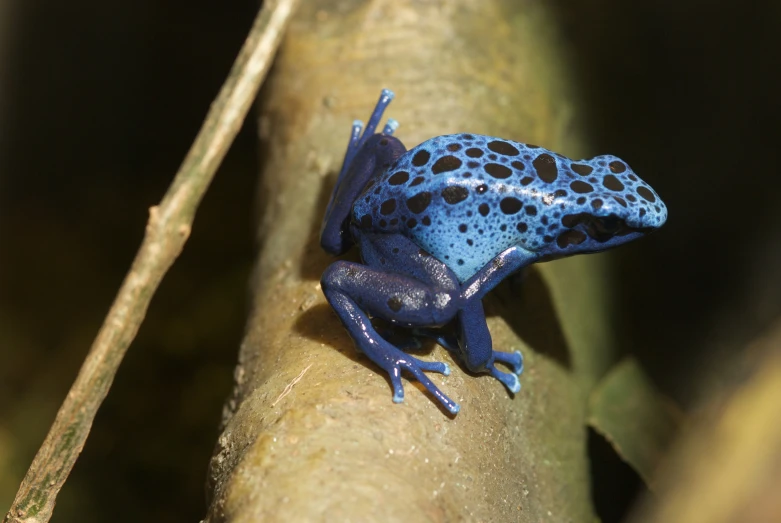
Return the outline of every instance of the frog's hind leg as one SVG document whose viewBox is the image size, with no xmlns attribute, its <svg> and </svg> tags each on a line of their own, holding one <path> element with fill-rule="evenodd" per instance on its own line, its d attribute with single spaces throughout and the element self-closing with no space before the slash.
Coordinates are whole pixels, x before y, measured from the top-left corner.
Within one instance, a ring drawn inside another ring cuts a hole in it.
<svg viewBox="0 0 781 523">
<path fill-rule="evenodd" d="M 372 136 L 380 121 L 385 110 L 394 97 L 394 93 L 387 89 L 383 89 L 376 105 L 367 123 L 365 129 L 361 120 L 355 120 L 352 125 L 350 136 L 346 150 L 341 171 L 337 179 L 340 181 L 347 171 L 354 158 L 361 146 L 365 143 L 366 139 Z M 392 135 L 398 127 L 398 122 L 392 119 L 388 119 L 387 123 L 384 127 L 381 134 L 388 135 Z"/>
<path fill-rule="evenodd" d="M 393 402 L 403 402 L 404 392 L 401 380 L 401 370 L 409 372 L 453 415 L 459 411 L 460 406 L 444 394 L 426 375 L 424 371 L 438 372 L 447 375 L 451 372 L 445 363 L 423 361 L 405 353 L 380 336 L 371 323 L 368 314 L 405 325 L 431 325 L 441 322 L 441 318 L 455 315 L 457 309 L 437 297 L 437 292 L 425 283 L 410 277 L 346 261 L 336 261 L 324 272 L 321 282 L 324 294 L 346 328 L 360 351 L 389 374 L 394 393 Z"/>
<path fill-rule="evenodd" d="M 473 296 L 464 298 L 464 290 L 454 274 L 443 264 L 429 255 L 421 255 L 421 249 L 408 238 L 400 234 L 389 235 L 354 231 L 360 238 L 361 254 L 366 264 L 380 269 L 385 276 L 369 282 L 369 286 L 381 287 L 385 278 L 392 279 L 392 275 L 405 275 L 418 285 L 429 282 L 423 287 L 429 294 L 427 307 L 422 307 L 412 299 L 398 312 L 386 318 L 412 328 L 412 335 L 432 338 L 460 359 L 471 372 L 487 372 L 500 381 L 513 393 L 520 391 L 520 384 L 517 376 L 522 372 L 522 358 L 520 352 L 508 353 L 494 351 L 481 300 Z M 499 371 L 495 366 L 495 361 L 510 366 L 514 374 Z M 455 318 L 456 331 L 439 328 Z M 440 311 L 437 304 L 446 304 Z M 376 313 L 372 309 L 371 314 L 386 317 Z"/>
</svg>

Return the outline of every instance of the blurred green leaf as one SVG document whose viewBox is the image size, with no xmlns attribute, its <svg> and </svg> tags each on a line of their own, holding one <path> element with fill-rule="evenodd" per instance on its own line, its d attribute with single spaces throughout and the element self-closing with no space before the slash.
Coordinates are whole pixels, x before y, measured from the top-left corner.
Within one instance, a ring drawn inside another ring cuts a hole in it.
<svg viewBox="0 0 781 523">
<path fill-rule="evenodd" d="M 622 459 L 635 469 L 649 487 L 653 489 L 656 468 L 668 447 L 677 433 L 683 417 L 680 411 L 671 401 L 658 392 L 636 360 L 629 358 L 616 365 L 600 382 L 590 397 L 588 423 L 611 444 Z"/>
</svg>

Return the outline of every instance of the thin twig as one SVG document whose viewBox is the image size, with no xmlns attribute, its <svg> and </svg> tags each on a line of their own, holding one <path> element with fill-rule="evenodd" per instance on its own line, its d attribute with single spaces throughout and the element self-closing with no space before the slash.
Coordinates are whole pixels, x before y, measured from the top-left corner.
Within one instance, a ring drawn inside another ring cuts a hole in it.
<svg viewBox="0 0 781 523">
<path fill-rule="evenodd" d="M 152 297 L 163 277 L 180 253 L 189 235 L 195 212 L 218 167 L 241 127 L 278 46 L 284 29 L 299 0 L 267 0 L 260 11 L 227 79 L 213 104 L 199 133 L 161 203 L 151 209 L 144 240 L 79 373 L 60 409 L 52 426 L 21 484 L 13 504 L 4 519 L 4 523 L 42 523 L 50 520 L 58 494 L 83 448 L 98 408 L 107 394 L 122 358 L 141 325 Z"/>
</svg>

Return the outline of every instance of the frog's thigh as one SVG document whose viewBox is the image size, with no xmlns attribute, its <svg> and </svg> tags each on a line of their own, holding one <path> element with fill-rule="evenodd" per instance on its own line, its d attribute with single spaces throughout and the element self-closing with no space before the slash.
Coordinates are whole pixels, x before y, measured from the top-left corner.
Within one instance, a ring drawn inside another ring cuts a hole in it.
<svg viewBox="0 0 781 523">
<path fill-rule="evenodd" d="M 422 327 L 443 325 L 457 314 L 456 299 L 452 292 L 442 290 L 410 277 L 355 263 L 343 261 L 337 261 L 327 268 L 322 277 L 322 286 L 327 295 L 336 291 L 350 298 L 362 310 L 374 316 L 406 326 L 417 326 Z"/>
</svg>

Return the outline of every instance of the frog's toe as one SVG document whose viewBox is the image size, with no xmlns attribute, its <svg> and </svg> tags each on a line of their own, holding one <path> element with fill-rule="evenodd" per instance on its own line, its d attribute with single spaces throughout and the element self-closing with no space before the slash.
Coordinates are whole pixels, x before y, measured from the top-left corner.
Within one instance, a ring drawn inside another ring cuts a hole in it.
<svg viewBox="0 0 781 523">
<path fill-rule="evenodd" d="M 394 383 L 394 393 L 392 399 L 393 402 L 399 404 L 399 403 L 403 403 L 404 399 L 404 393 L 403 388 L 400 383 L 397 391 Z"/>
<path fill-rule="evenodd" d="M 439 389 L 424 372 L 437 372 L 447 376 L 451 373 L 448 365 L 442 362 L 427 362 L 397 351 L 397 349 L 389 347 L 389 352 L 396 355 L 387 354 L 392 357 L 381 365 L 389 375 L 393 391 L 393 403 L 400 403 L 404 402 L 404 391 L 401 376 L 403 370 L 408 372 L 423 385 L 425 389 L 435 397 L 450 413 L 455 414 L 460 410 L 460 406 L 443 393 Z"/>
<path fill-rule="evenodd" d="M 426 370 L 438 372 L 447 375 L 450 371 L 449 367 L 445 364 L 440 362 L 424 362 L 416 358 L 408 357 L 407 359 L 398 361 L 399 366 L 408 371 L 423 385 L 425 389 L 435 397 L 443 406 L 447 410 L 452 414 L 456 414 L 460 410 L 460 406 L 441 391 L 439 389 L 423 371 Z"/>
<path fill-rule="evenodd" d="M 413 358 L 416 363 L 421 370 L 431 372 L 436 372 L 448 376 L 450 375 L 451 371 L 448 365 L 442 362 L 429 362 Z"/>
<path fill-rule="evenodd" d="M 391 135 L 399 128 L 399 123 L 396 119 L 388 118 L 386 125 L 383 129 L 382 134 L 387 135 Z"/>
<path fill-rule="evenodd" d="M 490 374 L 499 381 L 506 386 L 508 390 L 514 394 L 518 393 L 521 389 L 521 385 L 519 380 L 516 374 L 503 372 L 496 369 L 495 367 L 491 366 L 489 369 Z"/>
<path fill-rule="evenodd" d="M 511 353 L 495 351 L 493 353 L 494 361 L 502 363 L 510 367 L 513 373 L 520 376 L 523 371 L 523 357 L 521 353 L 517 351 Z"/>
</svg>

